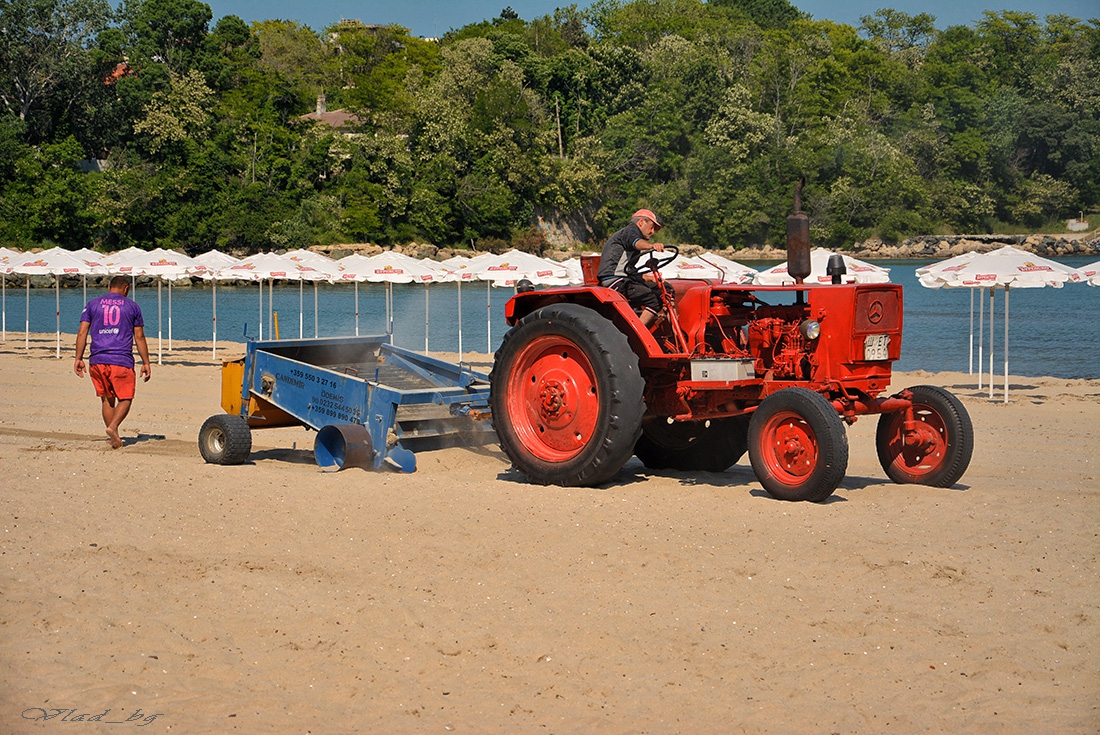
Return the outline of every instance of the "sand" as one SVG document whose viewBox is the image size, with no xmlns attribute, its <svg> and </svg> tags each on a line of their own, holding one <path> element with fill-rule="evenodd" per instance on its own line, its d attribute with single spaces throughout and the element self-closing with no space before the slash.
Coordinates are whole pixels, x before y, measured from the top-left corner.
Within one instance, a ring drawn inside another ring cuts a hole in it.
<svg viewBox="0 0 1100 735">
<path fill-rule="evenodd" d="M 964 373 L 896 373 L 894 388 L 928 382 L 955 390 L 972 415 L 977 437 L 973 462 L 960 484 L 948 490 L 891 484 L 875 458 L 873 417 L 851 426 L 848 477 L 827 503 L 776 502 L 761 490 L 745 460 L 725 473 L 651 472 L 633 459 L 611 484 L 587 490 L 526 485 L 494 446 L 421 452 L 415 475 L 355 469 L 325 474 L 312 463 L 312 435 L 301 428 L 255 432 L 251 463 L 227 468 L 204 464 L 195 445 L 198 427 L 219 409 L 219 372 L 206 345 L 178 342 L 139 390 L 118 451 L 108 448 L 92 386 L 72 373 L 71 334 L 62 361 L 54 358 L 54 335 L 32 335 L 31 351 L 12 333 L 0 347 L 0 731 L 13 733 L 126 731 L 211 733 L 1093 733 L 1100 731 L 1100 467 L 1100 381 L 1011 378 L 1011 403 L 993 401 Z"/>
</svg>

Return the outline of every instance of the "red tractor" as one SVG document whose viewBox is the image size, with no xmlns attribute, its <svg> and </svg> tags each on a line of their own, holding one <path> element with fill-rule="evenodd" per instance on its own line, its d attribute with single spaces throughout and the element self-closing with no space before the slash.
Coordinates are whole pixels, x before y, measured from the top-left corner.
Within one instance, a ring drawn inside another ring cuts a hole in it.
<svg viewBox="0 0 1100 735">
<path fill-rule="evenodd" d="M 891 284 L 802 283 L 810 271 L 808 226 L 797 212 L 788 219 L 788 264 L 797 285 L 769 287 L 732 285 L 706 280 L 663 279 L 659 270 L 677 256 L 675 247 L 650 257 L 647 268 L 663 294 L 663 316 L 648 330 L 620 292 L 592 284 L 520 292 L 507 303 L 505 317 L 511 327 L 497 353 L 491 377 L 491 410 L 501 446 L 513 464 L 531 483 L 590 487 L 610 480 L 634 454 L 650 469 L 723 472 L 748 452 L 755 476 L 769 493 L 778 499 L 821 501 L 831 495 L 845 475 L 849 456 L 845 425 L 866 414 L 879 414 L 876 441 L 879 461 L 892 481 L 944 487 L 955 485 L 967 468 L 973 451 L 973 430 L 967 410 L 953 394 L 934 386 L 915 386 L 884 397 L 891 378 L 891 363 L 900 356 L 903 315 L 902 286 Z"/>
</svg>

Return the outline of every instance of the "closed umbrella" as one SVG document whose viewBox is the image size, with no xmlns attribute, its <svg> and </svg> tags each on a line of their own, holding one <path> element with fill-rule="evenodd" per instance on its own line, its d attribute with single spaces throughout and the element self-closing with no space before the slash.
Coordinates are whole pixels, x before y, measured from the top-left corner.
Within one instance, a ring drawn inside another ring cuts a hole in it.
<svg viewBox="0 0 1100 735">
<path fill-rule="evenodd" d="M 993 342 L 994 334 L 993 311 L 995 289 L 1000 288 L 1005 291 L 1004 322 L 1004 402 L 1008 403 L 1009 317 L 1009 293 L 1012 288 L 1038 288 L 1050 286 L 1061 289 L 1066 282 L 1079 282 L 1084 280 L 1079 270 L 1010 246 L 986 253 L 975 254 L 965 262 L 961 260 L 948 269 L 930 270 L 921 276 L 921 284 L 932 288 L 988 288 L 990 298 L 990 352 L 989 359 L 990 381 L 990 398 L 993 398 Z"/>
<path fill-rule="evenodd" d="M 847 271 L 841 281 L 845 283 L 889 283 L 889 269 L 874 265 L 841 253 Z M 827 272 L 828 261 L 835 253 L 823 248 L 815 248 L 811 253 L 811 274 L 803 281 L 807 284 L 820 283 L 831 283 L 832 278 Z M 757 285 L 794 285 L 795 279 L 787 272 L 787 263 L 782 263 L 758 273 L 753 277 L 752 282 Z"/>
</svg>

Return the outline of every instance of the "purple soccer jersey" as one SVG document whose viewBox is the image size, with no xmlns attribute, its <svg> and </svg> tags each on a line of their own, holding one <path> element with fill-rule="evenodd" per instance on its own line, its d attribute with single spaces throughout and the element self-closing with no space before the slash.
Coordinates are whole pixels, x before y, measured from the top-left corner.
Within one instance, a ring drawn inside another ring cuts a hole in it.
<svg viewBox="0 0 1100 735">
<path fill-rule="evenodd" d="M 109 293 L 89 301 L 81 316 L 81 322 L 89 322 L 90 329 L 91 350 L 88 365 L 105 364 L 115 365 L 133 369 L 135 365 L 133 353 L 133 341 L 134 327 L 144 327 L 141 309 L 135 301 L 116 293 Z"/>
</svg>

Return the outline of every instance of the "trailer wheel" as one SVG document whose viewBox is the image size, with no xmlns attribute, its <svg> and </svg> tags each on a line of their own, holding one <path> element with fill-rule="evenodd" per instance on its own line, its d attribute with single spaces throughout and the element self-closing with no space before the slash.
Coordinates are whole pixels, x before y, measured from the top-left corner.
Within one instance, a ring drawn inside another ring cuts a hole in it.
<svg viewBox="0 0 1100 735">
<path fill-rule="evenodd" d="M 643 424 L 643 433 L 635 445 L 634 452 L 647 468 L 692 471 L 722 472 L 737 462 L 747 452 L 749 416 L 739 416 L 712 420 L 708 422 L 700 421 L 670 423 L 660 418 Z"/>
<path fill-rule="evenodd" d="M 641 430 L 641 420 L 645 407 L 642 397 L 644 385 L 637 359 L 624 334 L 595 311 L 575 304 L 555 304 L 533 311 L 507 333 L 496 357 L 491 376 L 491 411 L 501 447 L 517 469 L 533 484 L 572 486 L 593 486 L 609 480 L 629 459 Z"/>
<path fill-rule="evenodd" d="M 204 460 L 208 463 L 223 465 L 234 465 L 244 463 L 250 455 L 252 443 L 251 430 L 245 419 L 237 415 L 227 414 L 218 414 L 207 419 L 200 429 L 198 440 L 200 452 Z"/>
<path fill-rule="evenodd" d="M 893 482 L 920 484 L 937 487 L 950 487 L 958 481 L 967 469 L 972 456 L 974 440 L 972 424 L 968 413 L 958 398 L 949 392 L 934 386 L 916 386 L 909 389 L 912 393 L 912 426 L 907 426 L 907 411 L 881 415 L 877 426 L 876 445 L 880 464 Z"/>
<path fill-rule="evenodd" d="M 848 461 L 847 437 L 842 421 L 832 404 L 819 394 L 802 388 L 781 389 L 763 400 L 753 415 L 749 427 L 749 456 L 756 477 L 770 494 L 781 500 L 820 502 L 829 497 L 844 477 Z"/>
</svg>

